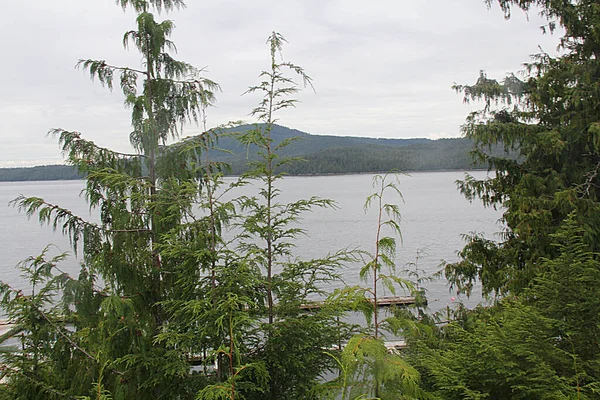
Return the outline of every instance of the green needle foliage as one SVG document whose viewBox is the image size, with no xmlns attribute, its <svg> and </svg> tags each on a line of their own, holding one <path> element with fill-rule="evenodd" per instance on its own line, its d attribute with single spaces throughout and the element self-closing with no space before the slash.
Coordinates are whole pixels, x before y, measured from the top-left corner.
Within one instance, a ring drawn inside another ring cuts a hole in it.
<svg viewBox="0 0 600 400">
<path fill-rule="evenodd" d="M 43 338 L 44 349 L 39 347 L 36 330 L 26 326 L 23 354 L 38 354 L 31 365 L 13 364 L 5 391 L 11 398 L 150 398 L 159 399 L 188 398 L 201 388 L 203 378 L 190 376 L 189 351 L 196 351 L 198 347 L 183 348 L 181 344 L 155 340 L 171 328 L 168 301 L 187 300 L 195 293 L 181 283 L 181 276 L 199 277 L 203 270 L 210 270 L 210 257 L 194 257 L 192 262 L 181 262 L 181 257 L 168 244 L 176 237 L 187 244 L 193 243 L 198 253 L 204 252 L 210 256 L 214 239 L 218 224 L 214 219 L 211 225 L 194 217 L 194 205 L 201 197 L 207 169 L 219 170 L 215 165 L 200 165 L 198 159 L 212 143 L 214 132 L 208 132 L 193 143 L 188 140 L 172 146 L 165 145 L 167 139 L 178 135 L 184 123 L 197 121 L 212 103 L 219 85 L 201 76 L 201 71 L 176 59 L 168 52 L 176 49 L 169 38 L 173 28 L 172 21 L 157 22 L 151 10 L 161 11 L 183 6 L 181 1 L 123 1 L 117 2 L 124 8 L 131 7 L 138 13 L 136 29 L 126 33 L 123 42 L 126 48 L 130 43 L 141 54 L 142 68 L 114 66 L 103 60 L 80 60 L 77 66 L 89 72 L 90 77 L 110 89 L 119 84 L 132 115 L 131 143 L 137 152 L 132 154 L 114 152 L 82 138 L 78 132 L 56 129 L 50 132 L 57 138 L 68 161 L 87 177 L 84 194 L 91 208 L 99 210 L 100 222 L 90 223 L 67 210 L 38 198 L 16 198 L 13 204 L 30 216 L 37 214 L 40 221 L 60 230 L 70 238 L 75 252 L 82 251 L 81 270 L 78 279 L 68 279 L 64 285 L 56 288 L 55 279 L 47 276 L 43 291 L 36 291 L 39 284 L 35 275 L 29 274 L 36 309 L 59 306 L 62 325 L 52 320 L 53 313 L 41 310 L 39 320 L 54 330 Z M 44 291 L 51 291 L 54 297 L 38 305 L 37 300 Z M 16 297 L 7 296 L 2 303 L 5 309 L 13 308 Z M 23 375 L 32 367 L 38 371 L 47 370 L 42 376 Z M 31 387 L 37 394 L 21 389 L 22 385 Z M 230 212 L 225 204 L 220 215 Z"/>
<path fill-rule="evenodd" d="M 262 272 L 260 290 L 264 295 L 266 320 L 260 324 L 260 343 L 255 344 L 257 351 L 255 359 L 263 362 L 268 367 L 270 379 L 268 392 L 255 398 L 288 399 L 303 399 L 315 385 L 323 372 L 331 366 L 331 360 L 322 354 L 323 349 L 331 347 L 339 341 L 339 330 L 336 321 L 343 311 L 326 306 L 307 314 L 300 306 L 323 295 L 324 285 L 338 278 L 337 271 L 341 265 L 351 259 L 351 255 L 344 251 L 338 251 L 319 259 L 306 260 L 294 252 L 294 238 L 307 232 L 299 225 L 301 215 L 315 207 L 334 207 L 334 203 L 330 200 L 313 197 L 288 203 L 279 203 L 280 190 L 276 184 L 282 177 L 281 168 L 297 160 L 279 155 L 295 138 L 287 139 L 275 145 L 271 136 L 271 132 L 276 121 L 275 115 L 277 111 L 295 106 L 298 100 L 288 97 L 298 92 L 299 88 L 286 72 L 290 72 L 300 78 L 305 86 L 312 86 L 310 78 L 301 67 L 286 61 L 279 61 L 278 57 L 282 52 L 285 39 L 274 31 L 267 40 L 270 51 L 270 68 L 259 75 L 261 83 L 248 89 L 247 94 L 259 93 L 263 96 L 256 108 L 250 113 L 262 123 L 236 137 L 245 146 L 256 146 L 259 150 L 259 160 L 250 162 L 248 171 L 243 175 L 243 179 L 260 183 L 258 196 L 237 198 L 243 215 L 240 224 L 242 232 L 237 252 L 245 255 L 245 261 Z"/>
<path fill-rule="evenodd" d="M 464 94 L 464 101 L 482 101 L 486 107 L 471 114 L 463 127 L 463 134 L 475 142 L 475 158 L 497 172 L 496 176 L 480 181 L 468 176 L 458 187 L 470 199 L 481 198 L 485 205 L 504 208 L 503 221 L 507 226 L 500 243 L 490 242 L 476 236 L 470 237 L 468 246 L 462 252 L 463 261 L 447 266 L 446 275 L 459 290 L 470 292 L 473 281 L 480 279 L 485 294 L 519 294 L 540 272 L 538 260 L 542 257 L 556 258 L 556 249 L 550 245 L 551 238 L 568 214 L 575 210 L 585 233 L 585 241 L 596 252 L 600 241 L 600 219 L 598 173 L 600 169 L 600 134 L 598 116 L 599 98 L 598 85 L 600 42 L 596 33 L 600 22 L 600 13 L 595 1 L 556 1 L 534 0 L 521 1 L 499 0 L 500 5 L 509 18 L 512 8 L 533 9 L 537 6 L 549 23 L 542 28 L 551 33 L 559 25 L 565 30 L 561 40 L 562 55 L 554 57 L 544 52 L 534 55 L 520 79 L 511 74 L 501 81 L 489 78 L 482 71 L 475 85 L 456 85 L 454 89 Z M 518 158 L 492 156 L 489 150 L 497 144 L 520 153 Z"/>
<path fill-rule="evenodd" d="M 264 244 L 264 248 L 252 243 L 243 244 L 243 250 L 257 255 L 257 261 L 266 270 L 266 287 L 268 318 L 270 324 L 274 323 L 274 297 L 273 276 L 276 259 L 283 256 L 290 256 L 292 244 L 288 240 L 303 232 L 302 229 L 290 225 L 298 219 L 299 215 L 314 206 L 330 207 L 334 204 L 328 200 L 313 198 L 285 205 L 276 202 L 279 192 L 274 183 L 283 177 L 276 169 L 294 160 L 289 158 L 280 158 L 277 152 L 292 142 L 294 138 L 285 140 L 276 146 L 272 144 L 271 131 L 276 120 L 274 114 L 277 110 L 293 107 L 297 101 L 287 97 L 299 90 L 294 82 L 284 74 L 284 70 L 291 70 L 300 76 L 305 85 L 312 83 L 310 77 L 304 73 L 303 69 L 288 62 L 278 63 L 276 57 L 282 50 L 285 39 L 280 34 L 273 32 L 266 41 L 270 47 L 271 69 L 263 72 L 258 76 L 264 80 L 259 85 L 250 87 L 246 93 L 260 92 L 264 97 L 251 113 L 265 124 L 238 136 L 238 141 L 247 146 L 254 145 L 259 148 L 260 161 L 251 162 L 251 168 L 243 177 L 258 179 L 265 185 L 260 190 L 259 194 L 264 203 L 260 203 L 257 197 L 240 199 L 242 209 L 250 214 L 243 222 L 244 231 L 249 235 L 256 235 Z"/>
<path fill-rule="evenodd" d="M 598 322 L 600 270 L 598 253 L 590 252 L 584 241 L 585 232 L 575 215 L 570 215 L 558 232 L 551 236 L 551 244 L 561 255 L 556 259 L 541 260 L 543 271 L 524 292 L 523 296 L 503 300 L 493 307 L 480 307 L 473 311 L 459 313 L 457 319 L 446 326 L 422 326 L 410 335 L 409 360 L 421 373 L 424 387 L 437 397 L 447 399 L 513 398 L 518 399 L 598 399 L 600 369 L 598 362 Z"/>
<path fill-rule="evenodd" d="M 590 251 L 584 240 L 586 232 L 578 222 L 579 218 L 575 214 L 571 214 L 557 233 L 553 234 L 551 244 L 560 255 L 555 259 L 544 259 L 542 264 L 544 271 L 525 292 L 525 301 L 535 307 L 541 315 L 554 321 L 551 333 L 554 338 L 556 347 L 564 352 L 569 353 L 569 367 L 565 373 L 569 378 L 569 383 L 577 388 L 578 392 L 593 397 L 600 387 L 600 368 L 598 362 L 600 355 L 600 345 L 598 339 L 600 335 L 600 253 Z"/>
<path fill-rule="evenodd" d="M 316 390 L 320 398 L 327 399 L 353 400 L 360 399 L 380 399 L 384 400 L 399 399 L 415 399 L 426 398 L 419 386 L 420 376 L 416 369 L 411 366 L 399 355 L 390 353 L 384 344 L 382 340 L 364 336 L 358 335 L 350 339 L 340 355 L 326 353 L 336 361 L 339 372 L 339 377 L 323 385 Z"/>
<path fill-rule="evenodd" d="M 317 388 L 317 392 L 326 398 L 337 399 L 411 399 L 422 398 L 423 393 L 419 389 L 419 373 L 399 355 L 390 353 L 384 341 L 384 331 L 396 335 L 413 324 L 413 316 L 408 312 L 400 312 L 386 318 L 380 318 L 379 301 L 382 288 L 394 296 L 400 288 L 413 292 L 413 284 L 397 275 L 395 259 L 397 252 L 397 239 L 402 239 L 400 225 L 401 217 L 399 205 L 387 201 L 391 195 L 403 201 L 402 193 L 399 189 L 399 174 L 387 174 L 373 176 L 373 186 L 377 191 L 367 197 L 364 207 L 366 213 L 374 205 L 377 218 L 374 252 L 361 252 L 362 257 L 367 259 L 360 271 L 360 279 L 371 284 L 366 287 L 347 287 L 337 291 L 331 296 L 334 302 L 348 305 L 356 311 L 362 311 L 365 316 L 367 324 L 366 328 L 349 340 L 340 355 L 327 353 L 335 361 L 339 370 L 339 377 Z"/>
<path fill-rule="evenodd" d="M 398 187 L 399 183 L 399 174 L 387 174 L 373 176 L 373 186 L 377 191 L 367 197 L 364 206 L 365 213 L 375 204 L 377 220 L 374 248 L 374 252 L 360 251 L 359 253 L 364 263 L 359 273 L 360 279 L 370 285 L 366 287 L 357 286 L 343 288 L 335 292 L 332 296 L 333 301 L 348 304 L 352 309 L 363 312 L 367 322 L 366 334 L 371 335 L 376 339 L 381 338 L 381 329 L 396 333 L 396 318 L 379 319 L 379 302 L 381 290 L 394 295 L 401 289 L 411 292 L 414 287 L 411 282 L 398 276 L 395 259 L 397 252 L 397 239 L 402 239 L 400 225 L 401 217 L 399 205 L 385 201 L 389 194 L 396 196 L 400 200 L 404 200 Z"/>
<path fill-rule="evenodd" d="M 561 55 L 554 57 L 542 52 L 527 64 L 522 79 L 511 74 L 501 81 L 489 78 L 483 71 L 474 85 L 456 85 L 455 89 L 464 94 L 465 101 L 482 101 L 485 108 L 470 114 L 463 128 L 464 134 L 475 142 L 474 155 L 478 161 L 488 163 L 495 176 L 480 181 L 469 176 L 457 185 L 470 200 L 481 199 L 485 205 L 504 209 L 503 221 L 507 227 L 498 242 L 474 234 L 460 254 L 463 260 L 446 266 L 446 275 L 453 286 L 469 295 L 477 281 L 481 282 L 483 294 L 496 296 L 496 304 L 471 311 L 459 309 L 454 312 L 454 320 L 444 326 L 422 325 L 410 333 L 408 354 L 411 362 L 421 372 L 423 387 L 435 397 L 446 399 L 596 399 L 599 392 L 598 313 L 600 208 L 599 199 L 600 142 L 598 138 L 598 98 L 600 10 L 596 1 L 497 0 L 508 18 L 513 8 L 538 11 L 549 21 L 542 28 L 547 32 L 562 31 Z M 491 155 L 490 148 L 500 145 L 520 155 L 516 158 Z"/>
<path fill-rule="evenodd" d="M 423 384 L 437 399 L 569 399 L 576 398 L 577 389 L 569 386 L 569 381 L 561 376 L 561 372 L 568 367 L 569 355 L 554 346 L 554 339 L 551 334 L 554 321 L 544 318 L 538 311 L 519 302 L 508 301 L 493 309 L 479 309 L 471 314 L 465 321 L 454 322 L 442 329 L 440 336 L 428 337 L 412 348 L 411 362 L 421 373 Z"/>
<path fill-rule="evenodd" d="M 400 226 L 401 216 L 399 206 L 393 203 L 384 202 L 384 196 L 387 192 L 391 192 L 403 201 L 402 194 L 398 188 L 399 182 L 398 174 L 394 176 L 395 180 L 390 183 L 388 174 L 385 175 L 375 175 L 373 179 L 373 187 L 378 190 L 367 197 L 364 205 L 365 213 L 369 210 L 374 201 L 377 208 L 377 227 L 374 253 L 370 255 L 370 259 L 360 271 L 360 278 L 365 281 L 371 276 L 372 286 L 367 291 L 370 295 L 373 308 L 373 320 L 374 338 L 378 339 L 380 335 L 380 324 L 385 321 L 379 321 L 378 290 L 380 286 L 394 295 L 398 286 L 410 289 L 412 285 L 405 280 L 396 276 L 396 266 L 395 259 L 397 251 L 397 238 L 402 239 Z M 383 230 L 391 231 L 391 236 L 386 236 Z M 387 269 L 388 273 L 382 273 L 383 266 Z"/>
</svg>

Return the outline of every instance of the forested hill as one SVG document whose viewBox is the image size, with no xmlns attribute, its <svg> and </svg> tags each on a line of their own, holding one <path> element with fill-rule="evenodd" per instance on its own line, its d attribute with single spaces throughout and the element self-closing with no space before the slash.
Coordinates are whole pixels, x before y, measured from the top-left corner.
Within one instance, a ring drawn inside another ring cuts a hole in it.
<svg viewBox="0 0 600 400">
<path fill-rule="evenodd" d="M 321 135 L 315 135 L 282 126 L 275 125 L 272 131 L 274 146 L 289 138 L 298 138 L 280 151 L 281 156 L 299 157 L 303 160 L 285 166 L 285 172 L 298 175 L 309 174 L 329 174 L 383 172 L 392 170 L 411 171 L 458 169 L 470 169 L 484 167 L 483 165 L 474 165 L 469 154 L 473 147 L 471 140 L 463 138 L 433 140 L 424 138 L 410 139 L 390 139 Z M 217 160 L 224 161 L 231 165 L 232 174 L 239 174 L 245 170 L 245 166 L 249 160 L 255 159 L 257 150 L 255 147 L 246 148 L 232 138 L 226 136 L 219 140 L 218 147 L 230 153 L 212 153 L 211 158 Z M 244 131 L 255 127 L 247 125 L 235 128 L 236 131 Z"/>
<path fill-rule="evenodd" d="M 319 152 L 326 150 L 340 148 L 359 147 L 367 145 L 373 145 L 391 147 L 403 147 L 418 144 L 430 143 L 434 141 L 422 138 L 414 139 L 391 139 L 360 137 L 341 136 L 325 135 L 314 135 L 294 129 L 278 125 L 274 125 L 271 133 L 275 146 L 285 139 L 296 138 L 300 139 L 283 149 L 283 154 L 290 155 L 304 155 Z M 218 147 L 239 154 L 241 153 L 246 154 L 245 148 L 241 151 L 243 146 L 231 137 L 224 136 L 219 141 Z M 260 128 L 261 124 L 257 125 L 244 125 L 226 130 L 227 133 L 241 132 L 245 132 L 251 129 Z M 250 148 L 249 154 L 254 154 L 256 149 Z"/>
<path fill-rule="evenodd" d="M 9 168 L 0 168 L 0 181 L 6 182 L 17 181 L 36 181 L 59 180 L 69 180 L 82 179 L 82 177 L 73 167 L 65 165 L 44 165 L 44 166 Z"/>
<path fill-rule="evenodd" d="M 443 170 L 448 169 L 470 169 L 484 166 L 473 164 L 468 152 L 473 148 L 471 141 L 463 138 L 433 140 L 424 138 L 418 139 L 384 139 L 361 137 L 351 137 L 324 135 L 314 135 L 275 124 L 272 134 L 275 146 L 285 139 L 297 137 L 298 139 L 282 149 L 281 156 L 299 157 L 304 160 L 286 166 L 284 171 L 290 174 L 327 174 L 381 172 L 393 170 L 410 171 Z M 0 181 L 65 180 L 82 178 L 71 166 L 49 165 L 29 168 L 0 168 Z M 217 147 L 226 152 L 215 152 L 210 156 L 214 160 L 225 161 L 231 165 L 231 174 L 239 174 L 243 172 L 248 161 L 254 159 L 257 149 L 253 147 L 247 148 L 228 135 L 232 129 L 218 141 Z M 234 129 L 237 131 L 246 131 L 255 127 L 254 125 L 245 125 Z"/>
</svg>

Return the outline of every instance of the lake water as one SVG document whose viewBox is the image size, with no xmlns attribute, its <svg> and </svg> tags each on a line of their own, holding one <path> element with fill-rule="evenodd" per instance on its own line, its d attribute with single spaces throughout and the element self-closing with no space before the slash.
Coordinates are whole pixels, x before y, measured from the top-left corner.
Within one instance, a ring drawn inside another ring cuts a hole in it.
<svg viewBox="0 0 600 400">
<path fill-rule="evenodd" d="M 441 260 L 452 261 L 457 259 L 456 253 L 464 244 L 461 235 L 471 232 L 479 232 L 492 239 L 502 229 L 498 222 L 501 212 L 484 207 L 479 202 L 469 203 L 456 189 L 455 180 L 464 178 L 464 172 L 451 171 L 447 172 L 423 172 L 400 177 L 400 187 L 405 201 L 399 204 L 402 215 L 401 223 L 403 242 L 398 248 L 397 262 L 398 270 L 402 270 L 407 263 L 415 261 L 416 256 L 420 253 L 419 266 L 428 275 L 438 271 Z M 371 184 L 373 175 L 344 175 L 334 176 L 287 177 L 278 183 L 281 191 L 280 203 L 315 196 L 332 199 L 337 202 L 338 209 L 318 209 L 304 215 L 302 225 L 309 233 L 297 240 L 296 252 L 299 257 L 305 259 L 323 256 L 338 249 L 359 247 L 368 251 L 373 251 L 377 226 L 376 209 L 365 214 L 363 207 L 366 197 L 374 191 Z M 79 195 L 84 186 L 84 181 L 53 181 L 49 182 L 22 182 L 0 183 L 0 267 L 0 280 L 19 288 L 27 288 L 26 283 L 15 268 L 16 264 L 29 256 L 36 255 L 49 243 L 53 243 L 62 251 L 70 251 L 68 240 L 46 226 L 40 226 L 35 217 L 29 220 L 14 208 L 8 206 L 9 201 L 20 195 L 42 197 L 47 201 L 69 209 L 78 215 L 93 219 L 83 198 Z M 451 303 L 456 295 L 449 292 L 446 282 L 441 279 L 426 284 L 431 309 L 435 311 Z M 345 283 L 351 285 L 358 284 L 358 266 L 351 266 L 343 271 Z M 63 270 L 77 275 L 78 261 L 72 256 L 62 266 Z M 255 192 L 255 188 L 245 187 L 237 194 L 251 194 Z M 474 171 L 473 176 L 480 178 L 485 177 L 486 172 Z M 463 299 L 472 306 L 477 299 Z"/>
</svg>

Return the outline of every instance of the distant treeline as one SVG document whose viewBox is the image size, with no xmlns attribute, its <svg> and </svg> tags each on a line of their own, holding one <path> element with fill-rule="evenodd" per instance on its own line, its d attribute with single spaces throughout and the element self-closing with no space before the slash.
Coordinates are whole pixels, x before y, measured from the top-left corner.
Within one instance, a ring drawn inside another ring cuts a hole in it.
<svg viewBox="0 0 600 400">
<path fill-rule="evenodd" d="M 449 170 L 462 170 L 488 167 L 486 165 L 474 164 L 470 155 L 473 145 L 469 139 L 461 138 L 432 140 L 423 138 L 415 139 L 385 139 L 358 137 L 346 137 L 322 135 L 314 135 L 277 125 L 272 130 L 273 146 L 277 145 L 282 141 L 293 137 L 298 139 L 278 153 L 284 157 L 299 157 L 302 161 L 285 165 L 280 169 L 284 172 L 294 175 L 384 172 L 393 170 L 408 171 Z M 227 162 L 231 167 L 231 174 L 238 175 L 245 171 L 248 161 L 257 159 L 255 147 L 245 148 L 231 138 L 225 137 L 218 142 L 218 147 L 229 152 L 212 154 L 211 159 Z M 242 126 L 234 129 L 241 131 L 253 128 L 253 126 Z"/>
<path fill-rule="evenodd" d="M 286 165 L 280 170 L 293 175 L 332 174 L 383 172 L 395 170 L 402 171 L 462 170 L 482 168 L 486 165 L 474 164 L 468 153 L 472 148 L 472 143 L 466 139 L 446 139 L 399 147 L 380 146 L 370 144 L 352 147 L 333 148 L 306 155 L 299 155 L 301 161 Z M 233 174 L 239 174 L 244 171 L 247 159 L 227 159 L 231 166 Z"/>
<path fill-rule="evenodd" d="M 37 181 L 60 180 L 71 180 L 82 179 L 82 176 L 74 167 L 65 165 L 44 165 L 44 166 L 9 168 L 0 168 L 0 181 L 8 182 L 15 181 Z"/>
<path fill-rule="evenodd" d="M 272 132 L 273 146 L 282 141 L 294 137 L 299 138 L 281 151 L 282 156 L 297 157 L 303 160 L 283 166 L 281 171 L 294 175 L 329 174 L 384 172 L 393 170 L 406 171 L 451 170 L 462 170 L 487 167 L 486 165 L 474 164 L 469 154 L 473 147 L 471 140 L 461 138 L 432 140 L 428 139 L 379 139 L 373 138 L 314 135 L 281 126 L 275 126 Z M 0 168 L 0 181 L 70 180 L 83 178 L 72 166 L 56 165 L 47 165 L 28 168 Z M 218 147 L 226 151 L 211 154 L 211 160 L 223 161 L 231 165 L 230 175 L 239 175 L 245 171 L 247 162 L 256 158 L 256 149 L 244 147 L 231 137 L 226 135 L 219 140 Z M 235 131 L 244 131 L 256 127 L 251 125 L 236 127 Z M 233 129 L 226 133 L 231 134 Z"/>
</svg>

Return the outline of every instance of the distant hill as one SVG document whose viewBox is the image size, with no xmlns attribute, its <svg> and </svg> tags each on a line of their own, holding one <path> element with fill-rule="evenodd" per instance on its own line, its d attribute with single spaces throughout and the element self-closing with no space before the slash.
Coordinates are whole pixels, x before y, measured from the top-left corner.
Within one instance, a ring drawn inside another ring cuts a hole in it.
<svg viewBox="0 0 600 400">
<path fill-rule="evenodd" d="M 296 156 L 316 153 L 327 149 L 348 148 L 358 148 L 367 145 L 374 145 L 388 147 L 403 147 L 418 144 L 432 143 L 432 140 L 423 138 L 417 139 L 390 139 L 325 135 L 315 135 L 279 125 L 275 125 L 271 132 L 274 144 L 277 145 L 282 141 L 291 138 L 298 138 L 300 139 L 283 149 L 283 154 Z M 231 137 L 222 137 L 219 142 L 218 147 L 239 154 L 246 154 L 247 152 L 245 148 Z M 237 132 L 244 132 L 254 128 L 258 125 L 243 125 L 238 127 L 225 130 L 230 133 Z M 256 153 L 256 149 L 250 148 L 248 153 L 252 154 Z"/>
<path fill-rule="evenodd" d="M 293 142 L 279 153 L 283 156 L 301 157 L 304 161 L 297 162 L 285 167 L 285 172 L 296 175 L 383 172 L 393 170 L 414 171 L 481 168 L 483 165 L 474 165 L 468 153 L 474 148 L 470 140 L 463 138 L 433 140 L 424 138 L 410 139 L 388 139 L 323 135 L 316 135 L 277 125 L 273 128 L 272 137 L 275 145 L 288 138 L 297 137 L 297 141 Z M 226 162 L 231 165 L 232 175 L 244 172 L 247 161 L 256 159 L 256 147 L 251 147 L 247 149 L 232 138 L 224 136 L 216 146 L 232 154 L 213 152 L 212 159 Z M 255 127 L 253 124 L 235 128 L 235 131 L 242 132 Z"/>
<path fill-rule="evenodd" d="M 82 179 L 82 177 L 74 167 L 65 165 L 44 165 L 44 166 L 10 168 L 0 168 L 0 181 L 6 182 L 19 181 L 37 181 L 60 180 L 71 180 Z"/>
<path fill-rule="evenodd" d="M 460 169 L 472 169 L 484 166 L 473 164 L 469 154 L 473 147 L 471 142 L 464 138 L 431 140 L 423 138 L 417 139 L 386 139 L 324 135 L 315 135 L 282 126 L 275 125 L 272 132 L 272 137 L 275 145 L 289 138 L 296 137 L 300 138 L 283 149 L 280 155 L 287 156 L 300 157 L 304 160 L 287 166 L 285 172 L 296 175 L 383 172 L 392 170 L 413 171 Z M 211 151 L 211 159 L 230 163 L 232 174 L 239 174 L 243 172 L 248 161 L 256 158 L 256 148 L 252 147 L 247 148 L 228 135 L 253 129 L 257 125 L 244 125 L 229 130 L 220 139 L 216 146 L 228 152 Z M 0 168 L 0 181 L 66 180 L 82 178 L 72 166 L 50 165 L 27 168 Z"/>
</svg>

